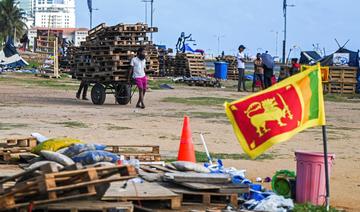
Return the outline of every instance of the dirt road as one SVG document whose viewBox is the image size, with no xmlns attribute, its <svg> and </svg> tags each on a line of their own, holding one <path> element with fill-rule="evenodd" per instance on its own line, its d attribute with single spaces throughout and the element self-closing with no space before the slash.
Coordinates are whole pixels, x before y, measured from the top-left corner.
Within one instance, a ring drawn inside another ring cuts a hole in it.
<svg viewBox="0 0 360 212">
<path fill-rule="evenodd" d="M 170 157 L 176 157 L 182 124 L 182 116 L 187 113 L 191 118 L 191 124 L 195 146 L 198 151 L 204 151 L 199 138 L 200 131 L 205 134 L 209 150 L 214 153 L 237 154 L 242 158 L 243 152 L 234 135 L 232 128 L 225 117 L 222 102 L 227 99 L 236 99 L 247 94 L 232 92 L 227 89 L 222 89 L 176 86 L 174 90 L 153 90 L 146 95 L 146 110 L 138 110 L 134 108 L 134 103 L 126 106 L 115 105 L 115 99 L 109 95 L 104 106 L 96 106 L 88 101 L 75 100 L 75 82 L 70 82 L 61 86 L 52 86 L 40 83 L 29 83 L 33 78 L 28 76 L 20 76 L 28 81 L 10 80 L 4 79 L 0 80 L 0 139 L 8 137 L 28 135 L 32 132 L 38 132 L 49 137 L 58 137 L 65 136 L 77 138 L 87 142 L 110 144 L 159 144 L 163 155 Z M 353 211 L 360 211 L 360 148 L 359 142 L 360 132 L 360 103 L 353 101 L 347 102 L 326 102 L 326 110 L 329 129 L 329 151 L 336 154 L 336 159 L 331 175 L 331 202 L 333 206 Z M 271 176 L 278 170 L 283 169 L 295 170 L 294 150 L 301 150 L 322 151 L 322 137 L 320 128 L 313 128 L 299 134 L 289 141 L 275 146 L 266 154 L 263 160 L 252 161 L 247 159 L 225 160 L 225 165 L 247 170 L 247 176 L 251 178 Z"/>
</svg>

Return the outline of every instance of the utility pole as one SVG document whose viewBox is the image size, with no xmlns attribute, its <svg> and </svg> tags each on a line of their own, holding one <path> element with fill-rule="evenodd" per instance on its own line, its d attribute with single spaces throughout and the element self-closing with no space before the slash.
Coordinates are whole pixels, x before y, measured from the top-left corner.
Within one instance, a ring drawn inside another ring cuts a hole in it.
<svg viewBox="0 0 360 212">
<path fill-rule="evenodd" d="M 287 0 L 283 0 L 283 7 L 284 23 L 284 33 L 283 48 L 282 61 L 285 65 L 286 61 L 286 47 L 287 31 L 287 7 L 293 7 L 296 5 L 289 5 L 287 4 Z"/>
<path fill-rule="evenodd" d="M 145 2 L 145 24 L 147 24 L 148 20 L 147 21 L 148 13 L 148 2 Z"/>
<path fill-rule="evenodd" d="M 90 15 L 90 29 L 92 29 L 93 21 L 93 11 L 95 10 L 99 10 L 94 8 L 93 8 L 92 4 L 92 0 L 88 0 L 88 7 Z"/>
<path fill-rule="evenodd" d="M 141 1 L 145 3 L 145 23 L 147 23 L 147 3 L 150 2 L 151 4 L 151 14 L 150 27 L 153 27 L 154 13 L 154 8 L 153 3 L 154 5 L 154 0 L 143 0 Z M 152 42 L 153 38 L 153 34 L 151 31 L 151 35 L 150 39 Z"/>
<path fill-rule="evenodd" d="M 278 56 L 278 37 L 279 33 L 280 32 L 276 31 L 276 56 Z"/>
<path fill-rule="evenodd" d="M 222 35 L 218 34 L 220 35 L 215 35 L 213 36 L 217 38 L 218 47 L 217 45 L 217 52 L 219 56 L 220 54 L 221 42 L 221 38 L 224 38 L 226 36 Z"/>
<path fill-rule="evenodd" d="M 153 27 L 153 20 L 154 10 L 153 6 L 154 0 L 151 0 L 151 27 Z M 151 41 L 153 41 L 153 33 L 151 33 Z"/>
</svg>

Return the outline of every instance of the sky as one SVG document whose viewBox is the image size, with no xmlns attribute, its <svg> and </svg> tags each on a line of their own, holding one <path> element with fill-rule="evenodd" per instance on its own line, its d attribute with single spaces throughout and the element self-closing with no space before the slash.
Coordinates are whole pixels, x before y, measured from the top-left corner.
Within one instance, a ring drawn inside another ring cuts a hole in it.
<svg viewBox="0 0 360 212">
<path fill-rule="evenodd" d="M 234 54 L 240 44 L 246 45 L 246 54 L 253 55 L 259 52 L 269 51 L 273 56 L 281 55 L 283 35 L 283 20 L 282 0 L 154 0 L 154 26 L 159 27 L 159 32 L 154 34 L 154 40 L 156 44 L 163 44 L 170 48 L 174 48 L 181 31 L 191 35 L 196 41 L 192 47 L 202 49 L 211 54 L 217 55 L 220 40 L 220 52 L 224 50 L 226 54 Z M 350 38 L 346 48 L 356 51 L 360 48 L 360 0 L 288 0 L 289 5 L 293 4 L 296 6 L 288 8 L 287 53 L 292 47 L 291 57 L 299 56 L 300 51 L 313 50 L 313 44 L 317 45 L 327 53 L 328 55 L 339 48 L 334 39 L 338 40 L 342 46 Z M 140 0 L 93 0 L 93 8 L 100 9 L 93 12 L 93 26 L 105 22 L 108 26 L 120 23 L 130 23 L 145 22 L 145 3 Z M 89 14 L 86 0 L 76 0 L 76 19 L 77 27 L 89 27 Z M 148 15 L 148 23 L 150 23 L 150 9 Z M 278 50 L 276 55 L 276 45 Z"/>
</svg>

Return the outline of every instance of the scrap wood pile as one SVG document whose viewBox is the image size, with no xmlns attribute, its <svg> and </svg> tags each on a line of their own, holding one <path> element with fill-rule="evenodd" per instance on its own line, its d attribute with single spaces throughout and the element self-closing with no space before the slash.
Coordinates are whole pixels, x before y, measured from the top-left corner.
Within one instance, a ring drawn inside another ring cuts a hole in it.
<svg viewBox="0 0 360 212">
<path fill-rule="evenodd" d="M 88 36 L 75 53 L 73 64 L 77 64 L 73 67 L 76 78 L 80 79 L 106 81 L 127 81 L 129 78 L 130 64 L 131 60 L 135 55 L 136 51 L 141 47 L 145 48 L 147 52 L 147 67 L 150 72 L 154 74 L 158 74 L 159 69 L 158 52 L 155 45 L 150 41 L 147 35 L 149 33 L 153 33 L 159 30 L 155 27 L 149 27 L 146 24 L 139 23 L 135 24 L 120 24 L 108 27 L 104 24 L 101 24 L 90 30 Z"/>
<path fill-rule="evenodd" d="M 176 76 L 197 77 L 206 77 L 207 73 L 205 65 L 204 56 L 200 54 L 181 53 L 177 53 L 175 59 L 174 63 L 175 67 L 174 74 Z"/>
<path fill-rule="evenodd" d="M 227 78 L 229 80 L 238 80 L 238 75 L 237 60 L 235 56 L 227 55 L 223 57 L 221 57 L 215 58 L 219 61 L 223 61 L 228 63 L 228 67 Z"/>
<path fill-rule="evenodd" d="M 244 207 L 243 202 L 255 198 L 251 182 L 245 178 L 244 171 L 231 168 L 225 168 L 221 165 L 213 165 L 208 167 L 191 162 L 177 161 L 166 164 L 161 160 L 159 146 L 143 145 L 134 146 L 126 145 L 116 145 L 86 144 L 76 139 L 62 138 L 48 139 L 35 134 L 38 145 L 29 147 L 29 143 L 20 139 L 5 143 L 7 149 L 16 148 L 20 145 L 26 145 L 29 154 L 34 154 L 22 159 L 21 167 L 25 170 L 14 175 L 0 178 L 0 211 L 5 211 L 27 209 L 50 211 L 60 210 L 71 211 L 87 210 L 100 211 L 115 209 L 121 209 L 130 212 L 136 209 L 146 210 L 167 208 L 184 210 L 188 209 L 199 208 L 203 210 L 208 208 L 222 209 L 226 207 L 231 207 L 235 210 Z M 273 196 L 259 191 L 255 191 L 264 195 L 263 199 L 266 200 L 266 195 Z"/>
<path fill-rule="evenodd" d="M 113 166 L 86 168 L 88 167 L 70 166 L 61 169 L 53 164 L 49 163 L 38 167 L 32 168 L 17 175 L 4 179 L 0 181 L 1 186 L 6 183 L 12 183 L 14 184 L 6 188 L 1 187 L 0 194 L 0 205 L 2 210 L 6 210 L 24 208 L 34 205 L 35 208 L 40 205 L 74 199 L 80 198 L 95 197 L 102 194 L 108 183 L 116 181 L 122 181 L 131 179 L 137 176 L 136 169 L 132 166 L 120 166 L 122 165 Z"/>
</svg>

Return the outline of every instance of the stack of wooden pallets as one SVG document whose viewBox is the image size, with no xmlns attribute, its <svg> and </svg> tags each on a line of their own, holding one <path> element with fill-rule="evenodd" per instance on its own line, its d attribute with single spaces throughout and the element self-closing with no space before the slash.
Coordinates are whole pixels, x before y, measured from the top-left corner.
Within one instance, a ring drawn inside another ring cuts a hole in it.
<svg viewBox="0 0 360 212">
<path fill-rule="evenodd" d="M 76 68 L 77 64 L 75 62 L 75 56 L 77 52 L 79 49 L 79 47 L 73 46 L 69 46 L 66 51 L 67 51 L 66 54 L 66 59 L 65 57 L 66 63 L 66 67 L 64 67 L 70 70 L 74 70 Z"/>
<path fill-rule="evenodd" d="M 147 51 L 147 68 L 153 73 L 157 73 L 159 68 L 158 53 L 156 48 L 148 38 L 147 33 L 157 32 L 157 28 L 153 27 L 148 27 L 146 24 L 139 23 L 135 24 L 119 24 L 114 26 L 108 27 L 103 23 L 89 31 L 89 35 L 76 52 L 73 63 L 78 65 L 74 68 L 75 76 L 79 79 L 96 80 L 125 81 L 129 79 L 130 63 L 139 47 L 144 47 Z"/>
<path fill-rule="evenodd" d="M 237 64 L 237 60 L 235 56 L 227 55 L 220 59 L 223 61 L 228 63 L 228 67 L 227 78 L 229 80 L 238 80 L 238 73 Z"/>
<path fill-rule="evenodd" d="M 176 61 L 174 56 L 170 55 L 167 55 L 164 60 L 165 60 L 165 76 L 174 76 L 175 74 L 175 65 Z"/>
<path fill-rule="evenodd" d="M 350 67 L 332 66 L 329 71 L 329 77 L 328 90 L 330 93 L 351 94 L 355 94 L 356 90 L 356 86 L 357 82 L 356 77 L 358 68 L 354 67 Z"/>
<path fill-rule="evenodd" d="M 180 53 L 178 53 L 175 58 L 175 75 L 177 76 L 198 77 L 205 77 L 207 74 L 205 65 L 204 56 L 200 54 Z"/>
</svg>

